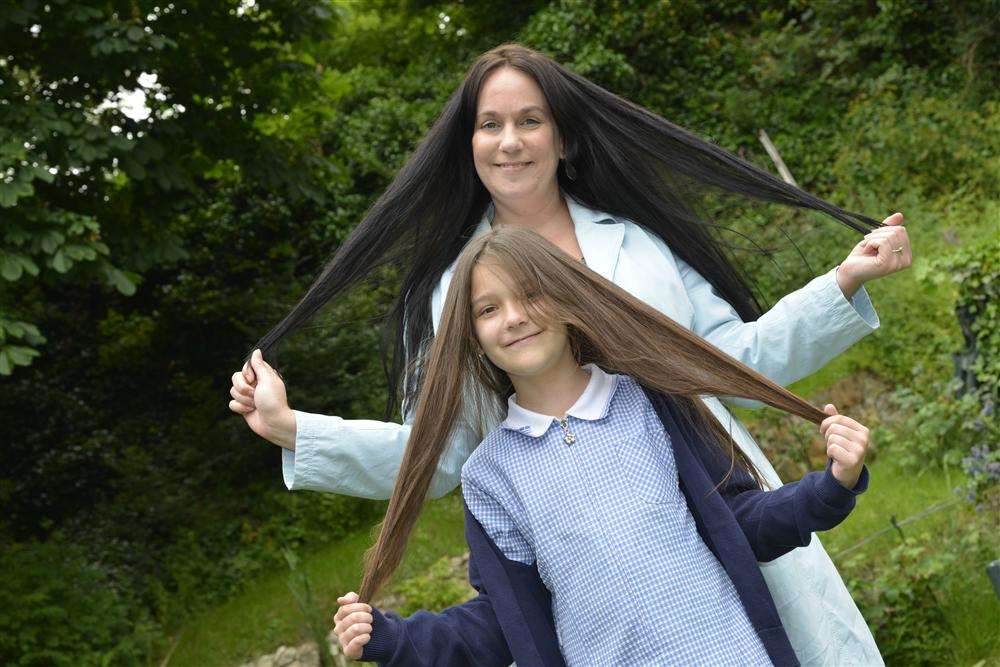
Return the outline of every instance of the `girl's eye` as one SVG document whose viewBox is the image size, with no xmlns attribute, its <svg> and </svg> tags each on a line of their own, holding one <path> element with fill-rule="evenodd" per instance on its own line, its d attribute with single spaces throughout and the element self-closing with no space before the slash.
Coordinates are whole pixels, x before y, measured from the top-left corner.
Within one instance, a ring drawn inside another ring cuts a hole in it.
<svg viewBox="0 0 1000 667">
<path fill-rule="evenodd" d="M 477 316 L 481 317 L 489 314 L 495 310 L 495 306 L 485 306 L 478 312 Z"/>
<path fill-rule="evenodd" d="M 542 295 L 538 292 L 536 291 L 527 292 L 525 296 L 527 300 L 532 301 L 537 300 Z"/>
</svg>

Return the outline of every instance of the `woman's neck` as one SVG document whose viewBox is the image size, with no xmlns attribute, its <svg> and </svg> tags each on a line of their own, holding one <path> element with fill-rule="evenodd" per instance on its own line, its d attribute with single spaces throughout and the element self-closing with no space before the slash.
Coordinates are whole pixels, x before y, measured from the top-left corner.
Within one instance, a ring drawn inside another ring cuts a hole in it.
<svg viewBox="0 0 1000 667">
<path fill-rule="evenodd" d="M 518 376 L 510 375 L 516 394 L 516 401 L 519 406 L 532 412 L 561 418 L 565 417 L 566 411 L 575 404 L 585 390 L 590 380 L 590 372 L 582 368 L 571 358 L 568 363 L 563 363 L 542 373 L 530 376 Z"/>
<path fill-rule="evenodd" d="M 493 225 L 498 226 L 508 225 L 527 228 L 554 242 L 573 231 L 573 221 L 566 203 L 557 190 L 554 194 L 541 199 L 506 201 L 494 198 L 494 214 Z"/>
</svg>

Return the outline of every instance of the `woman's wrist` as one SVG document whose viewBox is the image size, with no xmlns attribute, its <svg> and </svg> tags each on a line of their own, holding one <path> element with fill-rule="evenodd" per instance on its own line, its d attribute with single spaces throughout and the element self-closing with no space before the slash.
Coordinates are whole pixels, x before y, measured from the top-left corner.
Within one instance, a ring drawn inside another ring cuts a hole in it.
<svg viewBox="0 0 1000 667">
<path fill-rule="evenodd" d="M 835 272 L 836 282 L 847 300 L 850 300 L 861 287 L 863 283 L 848 276 L 846 271 L 841 270 L 839 264 Z"/>
<path fill-rule="evenodd" d="M 275 421 L 268 438 L 272 443 L 291 451 L 295 451 L 296 429 L 296 418 L 293 410 L 288 408 Z"/>
</svg>

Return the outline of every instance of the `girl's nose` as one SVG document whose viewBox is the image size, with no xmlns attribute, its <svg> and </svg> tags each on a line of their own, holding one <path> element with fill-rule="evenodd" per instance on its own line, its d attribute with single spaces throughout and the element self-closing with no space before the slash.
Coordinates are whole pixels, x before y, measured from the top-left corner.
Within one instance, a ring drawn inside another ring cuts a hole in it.
<svg viewBox="0 0 1000 667">
<path fill-rule="evenodd" d="M 514 328 L 526 324 L 528 320 L 525 309 L 519 304 L 512 304 L 507 311 L 506 323 L 508 328 Z"/>
</svg>

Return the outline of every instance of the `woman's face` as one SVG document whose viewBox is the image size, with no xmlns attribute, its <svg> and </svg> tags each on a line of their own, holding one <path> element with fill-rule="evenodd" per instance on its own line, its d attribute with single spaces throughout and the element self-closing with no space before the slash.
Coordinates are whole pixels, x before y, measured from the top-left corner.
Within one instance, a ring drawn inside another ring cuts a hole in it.
<svg viewBox="0 0 1000 667">
<path fill-rule="evenodd" d="M 558 193 L 556 172 L 562 151 L 562 143 L 542 90 L 532 77 L 515 68 L 501 67 L 488 75 L 479 94 L 475 130 L 472 137 L 472 146 L 475 168 L 481 180 L 494 199 L 513 200 L 552 196 Z"/>
<path fill-rule="evenodd" d="M 557 322 L 543 326 L 531 320 L 524 303 L 524 296 L 512 289 L 513 281 L 503 269 L 491 263 L 479 263 L 474 267 L 471 284 L 471 310 L 474 332 L 482 350 L 490 360 L 514 379 L 535 377 L 573 359 L 566 326 Z"/>
</svg>

